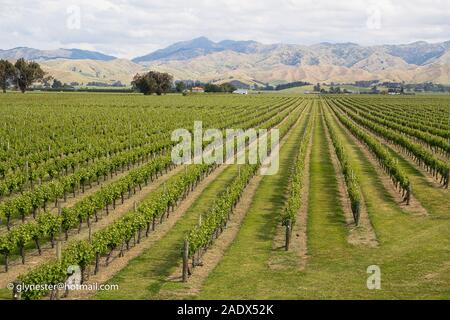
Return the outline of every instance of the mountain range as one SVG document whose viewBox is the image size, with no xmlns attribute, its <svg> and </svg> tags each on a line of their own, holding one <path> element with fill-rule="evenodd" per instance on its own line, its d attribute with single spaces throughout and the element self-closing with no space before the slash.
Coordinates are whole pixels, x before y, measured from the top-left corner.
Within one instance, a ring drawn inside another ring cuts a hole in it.
<svg viewBox="0 0 450 320">
<path fill-rule="evenodd" d="M 410 83 L 419 83 L 429 81 L 446 84 L 450 83 L 450 41 L 439 43 L 416 42 L 408 44 L 392 45 L 363 46 L 353 43 L 322 43 L 310 46 L 291 44 L 264 44 L 254 41 L 239 41 L 227 40 L 215 42 L 203 37 L 187 41 L 179 42 L 164 48 L 131 60 L 121 59 L 97 52 L 75 49 L 41 50 L 21 47 L 8 50 L 0 50 L 0 58 L 14 60 L 22 57 L 38 61 L 47 72 L 63 82 L 75 82 L 84 83 L 92 81 L 110 83 L 116 81 L 129 83 L 135 73 L 150 70 L 164 71 L 173 74 L 176 79 L 210 81 L 218 83 L 235 80 L 250 84 L 270 83 L 275 84 L 294 81 L 323 82 L 338 82 L 345 83 L 364 80 L 403 81 Z"/>
<path fill-rule="evenodd" d="M 41 50 L 32 48 L 22 47 L 12 48 L 14 49 L 4 50 L 0 50 L 0 59 L 15 59 L 24 58 L 28 60 L 41 60 L 64 59 L 88 59 L 104 61 L 110 61 L 116 59 L 116 57 L 103 54 L 98 52 L 78 49 L 68 49 L 46 50 Z"/>
</svg>

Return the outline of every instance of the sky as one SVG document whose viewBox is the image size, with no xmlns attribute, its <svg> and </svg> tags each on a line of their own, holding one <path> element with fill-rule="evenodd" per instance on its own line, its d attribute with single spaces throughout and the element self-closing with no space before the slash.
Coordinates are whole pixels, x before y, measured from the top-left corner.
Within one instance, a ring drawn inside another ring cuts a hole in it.
<svg viewBox="0 0 450 320">
<path fill-rule="evenodd" d="M 254 40 L 264 43 L 316 44 L 322 42 L 352 42 L 364 45 L 409 43 L 416 41 L 441 42 L 450 40 L 450 0 L 349 0 L 345 1 L 331 0 L 146 0 L 80 0 L 76 1 L 54 0 L 0 0 L 0 50 L 23 46 L 41 49 L 76 48 L 98 51 L 123 58 L 131 58 L 143 55 L 177 42 L 205 36 L 215 41 L 228 40 Z"/>
</svg>

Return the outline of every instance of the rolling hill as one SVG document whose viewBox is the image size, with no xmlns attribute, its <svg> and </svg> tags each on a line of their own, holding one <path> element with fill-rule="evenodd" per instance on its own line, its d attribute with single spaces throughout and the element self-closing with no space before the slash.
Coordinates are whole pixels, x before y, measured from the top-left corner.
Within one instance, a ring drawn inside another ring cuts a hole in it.
<svg viewBox="0 0 450 320">
<path fill-rule="evenodd" d="M 351 82 L 365 80 L 402 81 L 415 83 L 429 81 L 446 84 L 450 83 L 450 41 L 439 43 L 416 42 L 411 44 L 391 45 L 363 46 L 353 43 L 322 43 L 309 46 L 290 44 L 264 44 L 254 41 L 239 41 L 227 40 L 215 42 L 203 37 L 187 41 L 180 42 L 131 60 L 120 59 L 97 52 L 74 49 L 42 50 L 27 48 L 17 48 L 9 50 L 0 50 L 0 58 L 13 60 L 22 57 L 39 61 L 48 73 L 65 82 L 88 82 L 93 81 L 110 83 L 119 80 L 124 83 L 129 83 L 135 73 L 153 70 L 168 72 L 174 75 L 175 79 L 191 79 L 216 82 L 236 80 L 249 84 L 258 83 L 279 83 L 295 81 L 322 82 Z"/>
<path fill-rule="evenodd" d="M 99 52 L 77 49 L 67 49 L 45 50 L 41 50 L 32 48 L 22 47 L 18 47 L 13 49 L 5 50 L 0 50 L 0 59 L 15 59 L 24 58 L 28 60 L 32 60 L 43 61 L 57 59 L 87 59 L 103 61 L 110 61 L 116 59 L 116 57 L 104 54 Z"/>
<path fill-rule="evenodd" d="M 129 84 L 135 74 L 142 71 L 143 67 L 128 60 L 124 59 L 116 59 L 108 61 L 103 61 L 87 59 L 80 60 L 62 59 L 58 59 L 54 60 L 48 60 L 40 62 L 44 70 L 53 76 L 54 78 L 59 79 L 67 83 L 76 82 L 85 84 L 89 82 L 95 82 L 112 83 L 118 81 L 122 82 L 124 84 Z"/>
</svg>

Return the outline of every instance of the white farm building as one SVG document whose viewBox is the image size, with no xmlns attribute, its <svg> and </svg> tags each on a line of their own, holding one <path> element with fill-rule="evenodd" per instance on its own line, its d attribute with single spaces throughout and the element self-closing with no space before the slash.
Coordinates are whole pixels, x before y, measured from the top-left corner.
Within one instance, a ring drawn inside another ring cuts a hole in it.
<svg viewBox="0 0 450 320">
<path fill-rule="evenodd" d="M 237 90 L 236 90 L 232 93 L 235 94 L 241 94 L 246 95 L 248 94 L 248 90 L 244 89 L 239 89 Z"/>
</svg>

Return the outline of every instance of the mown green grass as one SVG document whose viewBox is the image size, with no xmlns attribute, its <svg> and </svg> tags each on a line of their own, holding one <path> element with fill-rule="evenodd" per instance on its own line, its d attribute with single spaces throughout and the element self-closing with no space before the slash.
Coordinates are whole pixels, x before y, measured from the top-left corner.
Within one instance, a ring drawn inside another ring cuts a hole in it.
<svg viewBox="0 0 450 320">
<path fill-rule="evenodd" d="M 304 86 L 298 87 L 290 88 L 278 91 L 275 91 L 275 93 L 292 94 L 303 94 L 307 91 L 313 92 L 312 91 L 314 90 L 313 85 L 306 85 L 308 86 Z"/>
<path fill-rule="evenodd" d="M 439 219 L 450 219 L 450 195 L 449 190 L 441 187 L 435 187 L 431 182 L 427 180 L 424 173 L 418 169 L 416 165 L 409 159 L 400 153 L 393 150 L 390 146 L 386 146 L 392 155 L 397 159 L 400 166 L 410 178 L 414 195 L 434 218 Z"/>
<path fill-rule="evenodd" d="M 277 289 L 271 284 L 267 286 L 266 279 L 278 275 L 269 268 L 268 262 L 272 253 L 272 243 L 285 201 L 285 191 L 288 185 L 290 169 L 298 148 L 297 142 L 301 137 L 303 126 L 299 124 L 280 151 L 280 168 L 278 174 L 264 177 L 253 199 L 252 204 L 242 224 L 239 234 L 217 267 L 209 277 L 199 298 L 221 298 L 238 299 L 245 298 L 249 299 L 266 297 L 270 293 L 274 293 Z"/>
<path fill-rule="evenodd" d="M 431 217 L 415 217 L 401 211 L 384 188 L 374 169 L 359 149 L 347 136 L 347 132 L 339 131 L 348 151 L 351 161 L 361 177 L 361 186 L 380 245 L 376 248 L 349 245 L 346 240 L 347 231 L 337 195 L 336 174 L 330 161 L 322 121 L 316 121 L 310 171 L 310 203 L 308 225 L 308 250 L 309 258 L 306 270 L 301 272 L 292 264 L 290 269 L 279 271 L 270 270 L 268 266 L 271 244 L 280 207 L 281 186 L 287 183 L 287 177 L 282 169 L 279 177 L 268 177 L 264 178 L 238 236 L 206 283 L 199 298 L 264 299 L 270 298 L 305 299 L 394 299 L 401 298 L 422 299 L 433 298 L 448 299 L 450 295 L 450 251 L 449 220 L 438 220 Z M 377 265 L 381 268 L 382 290 L 368 290 L 366 286 L 367 277 L 366 268 L 371 265 Z M 290 157 L 284 149 L 281 157 L 284 162 Z M 440 196 L 430 192 L 428 197 L 435 198 Z M 449 214 L 442 206 L 436 210 Z M 286 259 L 286 265 L 292 262 Z"/>
<path fill-rule="evenodd" d="M 403 163 L 414 185 L 417 194 L 424 195 L 422 203 L 428 210 L 430 217 L 413 216 L 400 210 L 390 195 L 384 188 L 371 164 L 367 160 L 360 148 L 349 137 L 349 133 L 335 126 L 340 134 L 340 138 L 345 142 L 349 157 L 355 170 L 359 173 L 363 193 L 367 203 L 370 218 L 375 229 L 380 245 L 379 249 L 369 250 L 373 259 L 377 259 L 384 264 L 385 289 L 378 293 L 383 297 L 391 298 L 398 297 L 416 298 L 449 297 L 449 277 L 446 273 L 450 256 L 448 248 L 450 238 L 447 231 L 450 225 L 448 220 L 435 220 L 436 215 L 444 215 L 448 218 L 450 213 L 446 199 L 445 191 L 434 188 L 429 185 L 424 177 L 407 162 Z M 446 284 L 442 286 L 441 282 Z"/>
<path fill-rule="evenodd" d="M 0 288 L 0 300 L 10 300 L 12 296 L 12 292 L 9 289 L 5 288 Z"/>
</svg>

